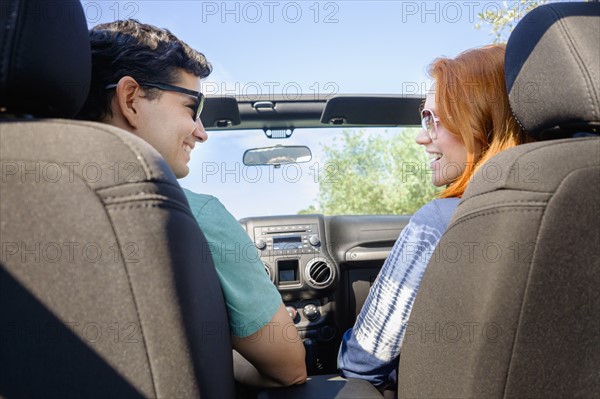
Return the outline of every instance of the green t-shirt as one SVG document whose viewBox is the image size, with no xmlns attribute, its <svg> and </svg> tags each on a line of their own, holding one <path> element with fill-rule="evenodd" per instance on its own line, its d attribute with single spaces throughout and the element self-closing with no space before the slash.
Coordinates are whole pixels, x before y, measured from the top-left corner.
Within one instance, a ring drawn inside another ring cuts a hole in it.
<svg viewBox="0 0 600 399">
<path fill-rule="evenodd" d="M 212 254 L 213 260 L 222 288 L 228 312 L 230 328 L 233 335 L 240 337 L 246 337 L 256 332 L 272 319 L 282 302 L 281 296 L 267 275 L 257 250 L 250 238 L 238 222 L 215 197 L 196 193 L 183 189 L 191 208 L 193 214 L 205 236 Z"/>
</svg>

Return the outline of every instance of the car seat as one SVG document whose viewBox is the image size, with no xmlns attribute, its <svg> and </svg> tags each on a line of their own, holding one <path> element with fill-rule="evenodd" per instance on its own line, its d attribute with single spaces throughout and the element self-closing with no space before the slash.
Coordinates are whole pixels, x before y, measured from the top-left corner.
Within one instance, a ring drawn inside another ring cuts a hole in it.
<svg viewBox="0 0 600 399">
<path fill-rule="evenodd" d="M 410 318 L 399 364 L 398 397 L 491 398 L 517 398 L 598 397 L 600 390 L 600 142 L 598 136 L 600 125 L 600 2 L 574 3 L 549 3 L 534 9 L 519 22 L 508 41 L 505 59 L 506 82 L 513 114 L 528 134 L 540 141 L 519 146 L 498 154 L 476 173 L 465 193 L 425 272 Z"/>
<path fill-rule="evenodd" d="M 0 258 L 0 397 L 88 398 L 145 397 L 181 398 L 186 397 L 221 398 L 234 396 L 231 345 L 223 297 L 207 243 L 169 166 L 151 146 L 130 133 L 104 124 L 69 120 L 79 109 L 87 96 L 91 74 L 91 50 L 82 4 L 68 0 L 7 0 L 0 6 L 0 159 L 1 167 L 0 202 L 1 251 Z"/>
</svg>

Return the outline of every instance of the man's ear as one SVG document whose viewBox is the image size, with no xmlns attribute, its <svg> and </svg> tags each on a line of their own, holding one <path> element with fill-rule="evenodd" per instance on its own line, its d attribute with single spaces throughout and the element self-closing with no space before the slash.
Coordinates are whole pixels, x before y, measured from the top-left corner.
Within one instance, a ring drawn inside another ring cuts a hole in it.
<svg viewBox="0 0 600 399">
<path fill-rule="evenodd" d="M 138 128 L 140 115 L 139 103 L 139 98 L 143 95 L 141 87 L 136 81 L 136 80 L 129 76 L 126 76 L 121 78 L 117 84 L 115 98 L 114 97 L 115 104 L 123 118 L 123 122 L 127 123 L 134 130 Z"/>
</svg>

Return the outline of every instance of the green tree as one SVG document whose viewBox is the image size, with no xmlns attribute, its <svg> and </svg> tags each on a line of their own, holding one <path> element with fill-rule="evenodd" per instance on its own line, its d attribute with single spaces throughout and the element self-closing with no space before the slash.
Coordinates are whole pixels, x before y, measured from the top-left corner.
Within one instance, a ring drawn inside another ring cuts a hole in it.
<svg viewBox="0 0 600 399">
<path fill-rule="evenodd" d="M 431 183 L 431 174 L 427 157 L 423 149 L 415 143 L 414 138 L 417 133 L 416 129 L 403 129 L 395 133 L 388 132 L 382 135 L 369 135 L 363 130 L 345 130 L 342 136 L 330 146 L 324 146 L 325 163 L 319 171 L 319 190 L 318 207 L 312 206 L 299 213 L 309 213 L 320 212 L 326 214 L 410 214 L 435 197 L 436 189 Z"/>
<path fill-rule="evenodd" d="M 494 43 L 505 43 L 508 37 L 520 19 L 527 13 L 538 6 L 550 2 L 547 0 L 520 0 L 516 1 L 504 1 L 501 6 L 486 9 L 486 12 L 478 14 L 478 21 L 475 25 L 476 29 L 480 29 L 484 26 L 491 26 L 490 34 L 494 36 Z"/>
</svg>

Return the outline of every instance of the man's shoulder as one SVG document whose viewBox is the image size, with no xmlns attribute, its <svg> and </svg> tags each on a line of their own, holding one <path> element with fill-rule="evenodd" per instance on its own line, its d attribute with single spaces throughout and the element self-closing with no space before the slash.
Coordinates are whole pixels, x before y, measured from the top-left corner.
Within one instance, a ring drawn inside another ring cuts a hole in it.
<svg viewBox="0 0 600 399">
<path fill-rule="evenodd" d="M 197 193 L 190 190 L 182 187 L 182 189 L 186 197 L 190 203 L 190 206 L 192 201 L 199 204 L 205 204 L 211 201 L 216 200 L 217 200 L 217 198 L 213 196 L 205 194 Z"/>
<path fill-rule="evenodd" d="M 196 193 L 185 188 L 182 188 L 183 192 L 187 199 L 191 209 L 195 216 L 200 213 L 209 205 L 212 207 L 221 207 L 221 203 L 216 197 L 206 194 Z"/>
<path fill-rule="evenodd" d="M 209 240 L 226 237 L 228 239 L 239 241 L 241 236 L 245 240 L 250 238 L 235 218 L 216 197 L 209 195 L 196 193 L 186 189 L 183 189 L 188 201 L 193 214 L 196 220 Z"/>
</svg>

